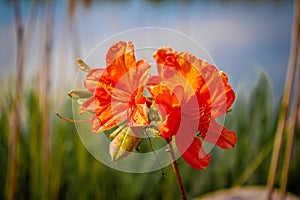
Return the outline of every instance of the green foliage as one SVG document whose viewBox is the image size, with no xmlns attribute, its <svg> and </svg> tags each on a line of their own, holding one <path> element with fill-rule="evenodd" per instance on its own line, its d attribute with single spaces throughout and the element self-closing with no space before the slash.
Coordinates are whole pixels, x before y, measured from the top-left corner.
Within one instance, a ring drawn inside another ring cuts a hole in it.
<svg viewBox="0 0 300 200">
<path fill-rule="evenodd" d="M 171 166 L 165 169 L 166 177 L 162 176 L 160 171 L 143 174 L 129 174 L 117 171 L 104 165 L 91 156 L 79 139 L 74 124 L 63 121 L 54 115 L 59 110 L 51 110 L 52 119 L 51 130 L 51 158 L 49 162 L 50 178 L 48 183 L 43 179 L 44 167 L 42 163 L 43 156 L 42 145 L 42 124 L 44 109 L 41 104 L 38 92 L 33 89 L 27 89 L 23 99 L 24 111 L 24 122 L 22 126 L 21 140 L 19 148 L 21 153 L 19 186 L 17 199 L 41 199 L 46 196 L 50 199 L 152 199 L 179 199 L 179 190 Z M 245 184 L 257 185 L 266 184 L 270 161 L 271 149 L 277 122 L 279 103 L 275 104 L 272 95 L 272 90 L 266 74 L 261 73 L 258 80 L 250 94 L 244 90 L 240 90 L 237 94 L 237 98 L 232 111 L 227 115 L 225 125 L 229 129 L 235 130 L 238 137 L 237 146 L 233 149 L 221 150 L 217 147 L 213 149 L 211 162 L 206 170 L 198 171 L 192 169 L 181 160 L 179 160 L 180 169 L 187 192 L 191 198 L 221 188 L 231 187 L 236 183 L 244 184 L 239 181 L 247 169 L 264 149 L 265 153 L 257 168 L 253 169 L 250 177 L 245 180 Z M 1 169 L 0 176 L 0 186 L 6 185 L 8 156 L 9 108 L 11 104 L 11 98 L 2 99 L 0 110 L 0 165 Z M 289 191 L 300 195 L 299 187 L 300 171 L 300 136 L 296 133 L 296 144 L 292 162 L 288 187 Z M 59 111 L 66 116 L 72 116 L 71 109 L 71 100 L 67 100 Z M 0 199 L 4 199 L 3 190 L 0 194 Z M 296 132 L 299 133 L 299 126 Z M 48 190 L 48 195 L 44 193 Z"/>
</svg>

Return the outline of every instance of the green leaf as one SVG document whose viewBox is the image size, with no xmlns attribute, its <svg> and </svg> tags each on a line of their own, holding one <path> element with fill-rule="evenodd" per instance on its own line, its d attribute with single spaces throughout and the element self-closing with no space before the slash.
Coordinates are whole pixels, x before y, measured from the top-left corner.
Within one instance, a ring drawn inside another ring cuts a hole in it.
<svg viewBox="0 0 300 200">
<path fill-rule="evenodd" d="M 92 93 L 87 90 L 72 90 L 74 91 L 70 91 L 68 94 L 70 97 L 81 105 L 83 103 L 89 98 L 93 95 Z"/>
<path fill-rule="evenodd" d="M 134 128 L 128 126 L 124 126 L 124 127 L 116 129 L 117 130 L 112 133 L 113 135 L 113 139 L 111 143 L 110 144 L 110 156 L 111 154 L 112 161 L 117 161 L 122 159 L 126 157 L 132 152 L 133 152 L 141 140 L 141 137 L 137 137 L 143 133 L 141 128 L 138 127 Z"/>
</svg>

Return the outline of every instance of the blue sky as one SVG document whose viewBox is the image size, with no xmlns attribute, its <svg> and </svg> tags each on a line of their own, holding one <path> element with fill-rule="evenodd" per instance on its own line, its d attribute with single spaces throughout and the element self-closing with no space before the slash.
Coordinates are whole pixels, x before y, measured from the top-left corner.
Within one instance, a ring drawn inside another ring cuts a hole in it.
<svg viewBox="0 0 300 200">
<path fill-rule="evenodd" d="M 225 4 L 221 1 L 165 1 L 158 3 L 147 1 L 132 1 L 97 1 L 92 3 L 89 9 L 84 8 L 80 3 L 76 9 L 76 18 L 75 22 L 79 40 L 81 57 L 85 58 L 94 47 L 113 35 L 133 28 L 154 27 L 169 28 L 183 33 L 200 43 L 208 52 L 218 67 L 227 73 L 234 88 L 244 85 L 246 89 L 251 89 L 260 69 L 264 69 L 272 82 L 274 94 L 278 97 L 282 93 L 289 54 L 293 13 L 293 1 L 284 1 L 277 3 L 270 1 L 258 1 L 254 2 L 244 1 L 229 1 Z M 55 18 L 52 62 L 54 77 L 61 77 L 60 71 L 70 75 L 64 75 L 64 81 L 74 81 L 75 56 L 73 50 L 72 37 L 68 31 L 67 1 L 55 1 L 54 14 Z M 15 59 L 16 45 L 12 5 L 6 1 L 0 1 L 0 66 L 1 78 L 13 73 L 15 69 Z M 45 9 L 43 4 L 40 4 L 35 29 L 27 36 L 30 49 L 27 53 L 26 77 L 30 77 L 39 68 L 44 30 L 44 23 Z M 22 1 L 21 5 L 24 23 L 27 22 L 31 1 Z M 176 41 L 167 45 L 174 46 L 182 45 L 182 49 L 190 50 L 184 41 Z M 165 37 L 149 36 L 145 40 L 152 41 L 156 40 L 156 44 Z M 144 39 L 143 35 L 136 36 Z"/>
</svg>

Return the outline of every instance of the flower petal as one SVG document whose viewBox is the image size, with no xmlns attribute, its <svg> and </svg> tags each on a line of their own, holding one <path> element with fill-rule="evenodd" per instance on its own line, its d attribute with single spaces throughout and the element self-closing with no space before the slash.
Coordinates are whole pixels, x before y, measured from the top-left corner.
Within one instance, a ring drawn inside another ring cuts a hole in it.
<svg viewBox="0 0 300 200">
<path fill-rule="evenodd" d="M 175 108 L 179 108 L 180 106 L 179 100 L 178 99 L 174 93 L 169 89 L 166 87 L 162 85 L 156 85 L 152 84 L 154 85 L 148 85 L 148 87 L 147 87 L 153 98 L 155 103 L 161 105 L 164 110 L 165 108 L 165 112 L 168 113 L 173 112 L 171 111 Z"/>
<path fill-rule="evenodd" d="M 128 122 L 129 126 L 133 127 L 136 126 L 145 126 L 149 125 L 148 112 L 149 109 L 147 103 L 147 99 L 143 96 L 144 90 L 143 86 L 142 88 L 141 86 L 133 95 L 131 98 L 131 100 L 129 106 L 129 113 L 128 111 L 129 118 Z"/>
<path fill-rule="evenodd" d="M 100 105 L 100 102 L 97 101 L 94 96 L 93 96 L 89 98 L 84 102 L 82 104 L 78 109 L 78 113 L 81 114 L 82 114 L 87 111 L 93 113 L 95 113 L 96 112 L 95 107 L 96 109 L 95 105 L 97 104 Z"/>
<path fill-rule="evenodd" d="M 196 91 L 198 87 L 200 75 L 199 71 L 193 66 L 193 62 L 198 60 L 196 59 L 197 58 L 186 52 L 182 53 L 179 53 L 174 50 L 170 48 L 160 48 L 153 55 L 156 61 L 159 74 L 159 76 L 163 78 L 164 79 L 168 80 L 172 79 L 172 81 L 176 80 L 176 78 L 178 82 L 178 74 L 180 74 L 185 78 L 180 80 L 180 84 L 185 88 L 191 87 L 192 88 Z M 186 59 L 186 57 L 190 58 L 191 59 Z M 171 70 L 168 69 L 173 69 Z M 188 91 L 187 89 L 186 92 Z"/>
<path fill-rule="evenodd" d="M 214 66 L 203 62 L 202 66 L 200 69 L 204 83 L 199 85 L 201 85 L 201 86 L 197 92 L 200 99 L 201 98 L 206 103 L 211 110 L 212 116 L 216 118 L 224 114 L 228 111 L 232 104 L 235 98 L 234 93 L 231 87 L 228 82 L 228 78 L 224 72 L 220 71 Z"/>
<path fill-rule="evenodd" d="M 108 74 L 109 74 L 116 83 L 119 79 L 131 69 L 135 67 L 136 67 L 136 60 L 134 54 L 134 47 L 132 43 L 130 42 L 126 43 L 125 41 L 121 41 L 111 46 L 107 53 L 106 58 L 106 62 Z"/>
<path fill-rule="evenodd" d="M 180 125 L 181 117 L 180 103 L 177 97 L 171 90 L 166 87 L 162 85 L 155 85 L 153 82 L 149 84 L 148 83 L 147 87 L 152 96 L 154 100 L 154 104 L 159 112 L 163 121 L 163 126 L 158 128 L 160 128 L 160 135 L 165 138 L 169 138 L 176 134 Z M 173 91 L 179 94 L 183 92 L 178 88 Z"/>
<path fill-rule="evenodd" d="M 210 159 L 210 155 L 203 150 L 201 141 L 199 138 L 195 137 L 190 145 L 184 152 L 182 155 L 182 158 L 189 164 L 191 168 L 194 168 L 198 170 L 204 169 L 208 166 Z M 178 143 L 176 139 L 176 144 Z M 179 146 L 178 144 L 177 147 Z"/>
<path fill-rule="evenodd" d="M 226 74 L 222 71 L 220 71 L 220 75 L 222 78 L 224 84 L 226 96 L 226 106 L 227 110 L 229 110 L 235 99 L 235 94 L 232 88 L 229 84 L 228 82 L 228 78 Z"/>
<path fill-rule="evenodd" d="M 117 84 L 116 84 L 112 93 L 112 104 L 122 102 L 127 109 L 127 113 L 126 113 L 128 125 L 132 127 L 137 126 L 145 126 L 149 124 L 148 115 L 148 109 L 147 100 L 144 96 L 144 87 L 148 78 L 150 77 L 150 66 L 145 60 L 141 60 L 137 62 L 137 66 L 129 70 L 125 75 L 120 78 Z"/>
<path fill-rule="evenodd" d="M 163 80 L 166 79 L 174 81 L 175 73 L 167 69 L 168 68 L 175 70 L 183 76 L 184 76 L 185 80 L 180 83 L 185 89 L 185 93 L 188 97 L 194 95 L 186 88 L 192 87 L 194 91 L 197 91 L 199 98 L 200 102 L 205 103 L 211 109 L 211 113 L 213 117 L 218 117 L 226 113 L 230 108 L 235 98 L 234 93 L 231 87 L 228 83 L 228 78 L 224 72 L 220 71 L 214 66 L 210 64 L 203 60 L 199 59 L 187 52 L 178 53 L 170 48 L 161 48 L 154 53 L 154 57 L 157 63 L 159 75 Z"/>
<path fill-rule="evenodd" d="M 227 129 L 221 125 L 217 123 L 213 118 L 212 120 L 211 118 L 210 123 L 208 123 L 204 126 L 199 126 L 199 130 L 204 140 L 204 141 L 215 144 L 220 147 L 223 148 L 232 148 L 235 146 L 237 138 L 235 132 Z"/>
<path fill-rule="evenodd" d="M 111 104 L 108 104 L 104 106 L 99 107 L 99 108 L 98 112 L 94 115 L 92 122 L 92 131 L 95 133 L 101 131 L 108 130 L 114 127 L 119 124 L 120 124 L 126 120 L 126 107 L 123 106 L 125 105 L 121 103 L 119 104 L 115 104 L 113 108 Z"/>
<path fill-rule="evenodd" d="M 88 72 L 84 81 L 84 85 L 91 93 L 95 93 L 94 92 L 102 75 L 105 70 L 106 69 L 99 68 L 95 68 L 97 69 L 93 69 Z"/>
<path fill-rule="evenodd" d="M 160 128 L 160 135 L 164 138 L 168 138 L 172 137 L 172 136 L 177 134 L 180 125 L 181 117 L 181 113 L 180 109 L 174 109 L 172 112 L 167 115 L 165 121 L 164 119 L 163 126 L 158 128 Z"/>
</svg>

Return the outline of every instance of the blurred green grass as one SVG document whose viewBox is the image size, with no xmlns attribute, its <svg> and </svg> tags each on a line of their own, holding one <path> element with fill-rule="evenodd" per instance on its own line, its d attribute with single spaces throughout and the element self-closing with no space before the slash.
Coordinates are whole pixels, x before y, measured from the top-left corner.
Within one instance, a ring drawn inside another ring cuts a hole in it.
<svg viewBox="0 0 300 200">
<path fill-rule="evenodd" d="M 43 161 L 42 133 L 43 115 L 45 111 L 42 105 L 38 91 L 32 86 L 25 89 L 22 97 L 23 109 L 20 118 L 22 124 L 19 147 L 20 157 L 20 172 L 17 184 L 17 199 L 150 199 L 179 199 L 180 195 L 171 166 L 166 168 L 166 177 L 161 176 L 161 171 L 142 174 L 130 174 L 117 171 L 102 164 L 91 155 L 82 144 L 76 132 L 74 124 L 60 120 L 55 115 L 58 110 L 51 110 L 51 156 L 49 162 L 50 178 L 47 182 L 43 177 L 44 170 Z M 241 89 L 237 92 L 237 97 L 232 111 L 227 115 L 225 124 L 227 128 L 235 130 L 238 137 L 237 145 L 234 149 L 222 150 L 218 148 L 213 148 L 211 162 L 206 170 L 198 171 L 192 169 L 181 160 L 179 162 L 182 177 L 189 197 L 195 197 L 211 191 L 243 184 L 250 185 L 266 185 L 273 142 L 279 110 L 279 101 L 273 100 L 272 89 L 266 74 L 262 72 L 252 90 L 248 91 Z M 0 165 L 1 169 L 0 176 L 0 188 L 10 187 L 7 183 L 8 161 L 9 163 L 8 150 L 9 116 L 13 100 L 13 88 L 3 88 L 0 108 Z M 288 191 L 300 195 L 300 146 L 299 125 L 298 123 L 294 151 L 288 183 Z M 59 112 L 67 116 L 72 116 L 71 99 L 66 99 Z M 253 162 L 260 155 L 262 161 L 257 168 L 253 168 Z M 5 189 L 0 190 L 0 199 L 5 199 Z M 245 171 L 250 168 L 250 177 L 245 176 Z M 281 184 L 279 176 L 275 185 Z M 50 99 L 51 103 L 55 99 Z"/>
</svg>

